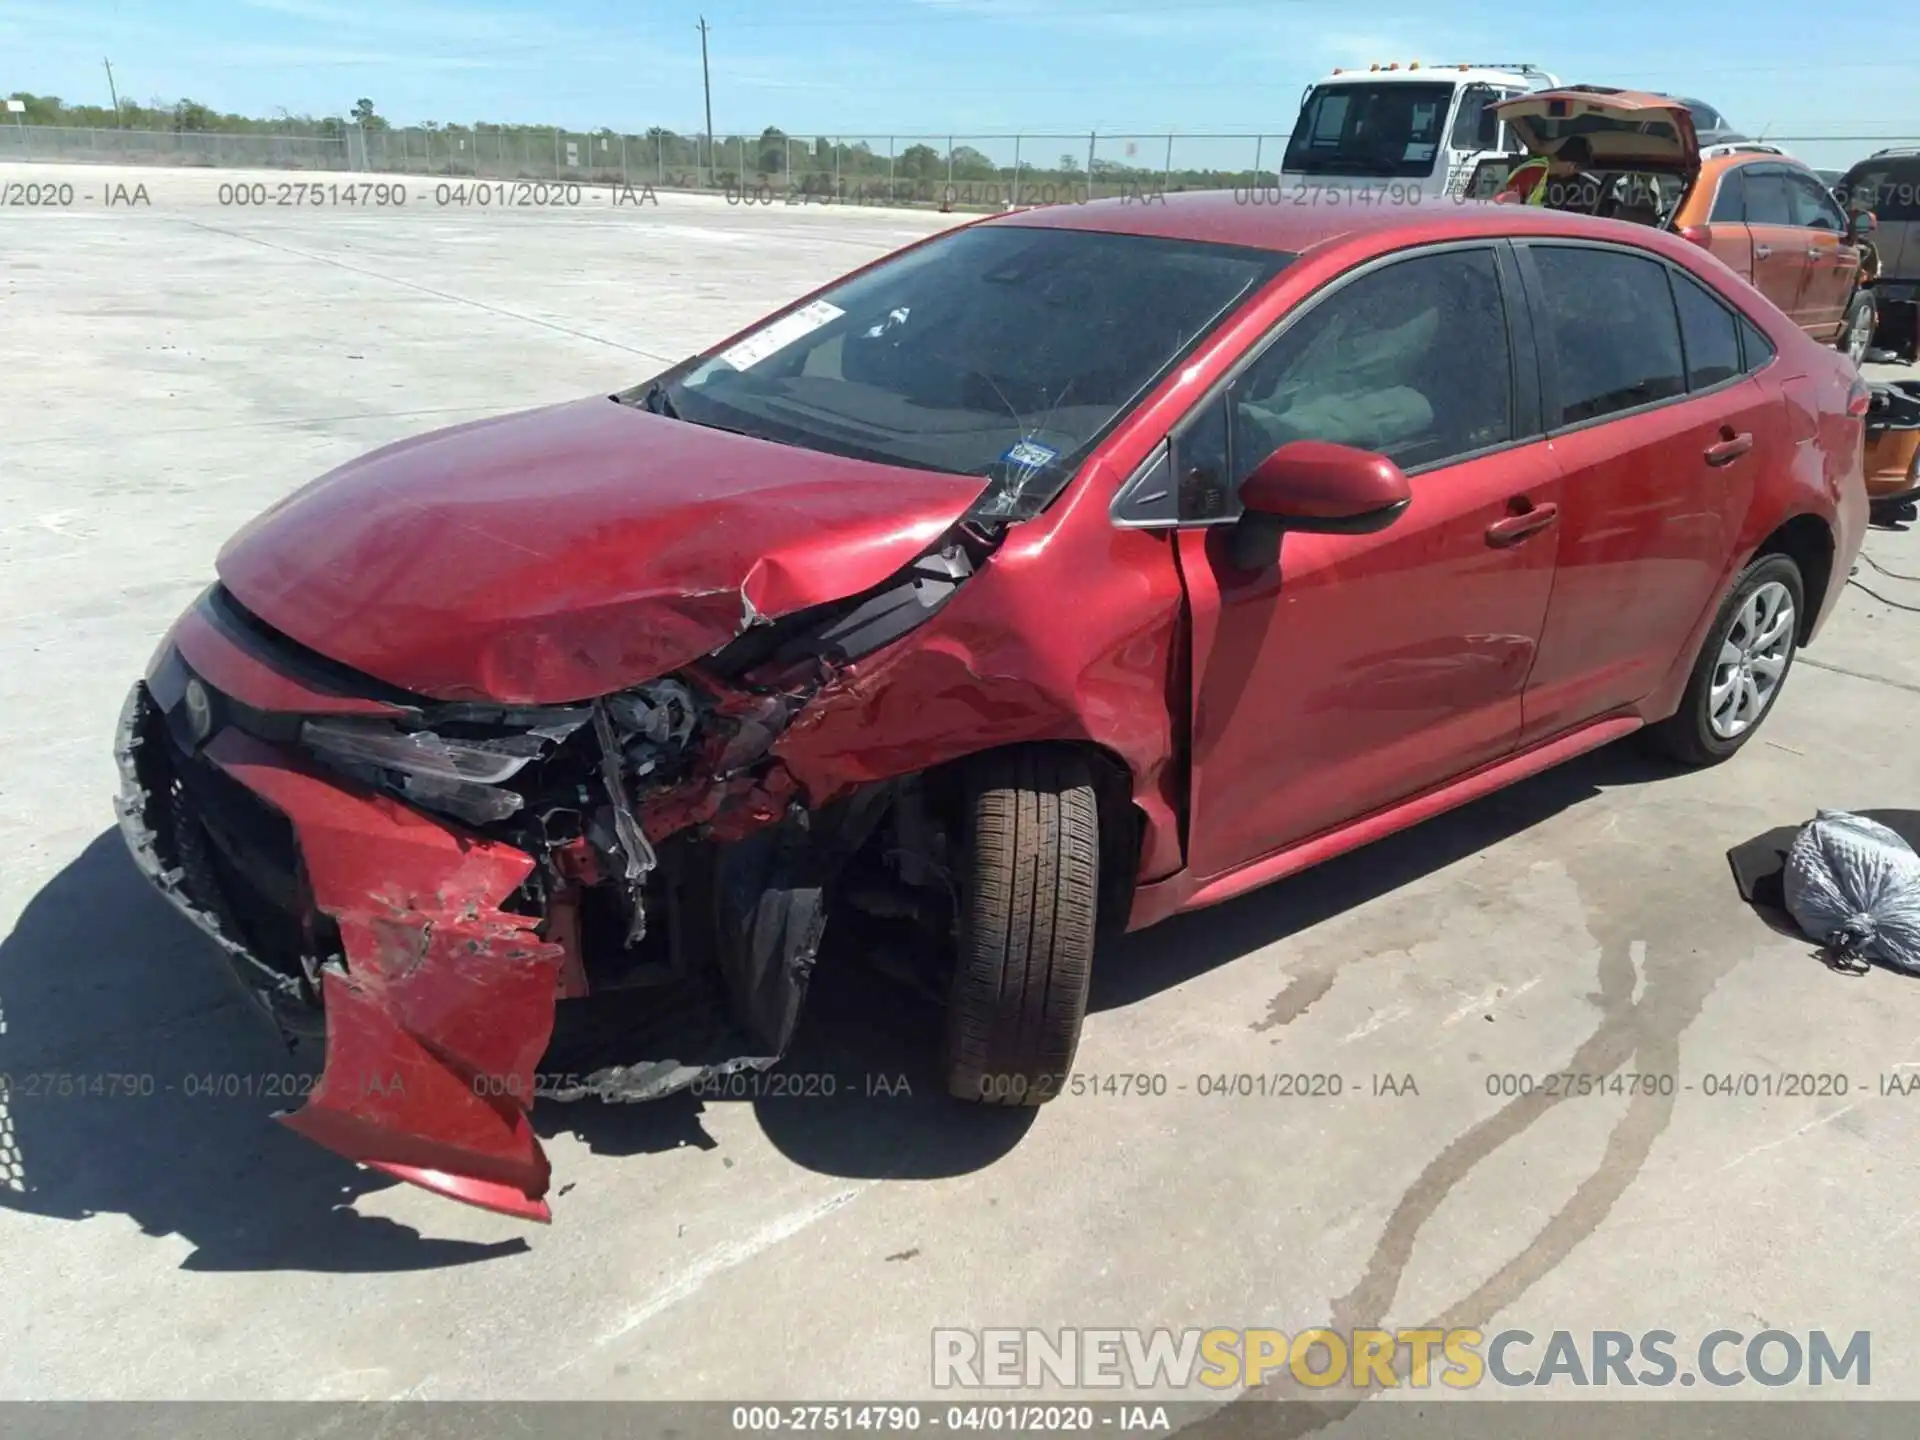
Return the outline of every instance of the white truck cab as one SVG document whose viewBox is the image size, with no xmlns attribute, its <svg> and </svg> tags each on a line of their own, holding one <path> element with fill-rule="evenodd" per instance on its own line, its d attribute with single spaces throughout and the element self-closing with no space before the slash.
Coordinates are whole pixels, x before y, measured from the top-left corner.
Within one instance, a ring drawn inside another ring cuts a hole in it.
<svg viewBox="0 0 1920 1440">
<path fill-rule="evenodd" d="M 1338 69 L 1305 91 L 1298 119 L 1287 144 L 1279 176 L 1281 192 L 1304 203 L 1372 200 L 1413 203 L 1460 197 L 1481 159 L 1522 149 L 1492 114 L 1492 105 L 1520 94 L 1559 87 L 1559 79 L 1534 65 L 1522 63 L 1464 63 L 1424 66 L 1414 61 L 1374 64 L 1365 69 Z"/>
</svg>

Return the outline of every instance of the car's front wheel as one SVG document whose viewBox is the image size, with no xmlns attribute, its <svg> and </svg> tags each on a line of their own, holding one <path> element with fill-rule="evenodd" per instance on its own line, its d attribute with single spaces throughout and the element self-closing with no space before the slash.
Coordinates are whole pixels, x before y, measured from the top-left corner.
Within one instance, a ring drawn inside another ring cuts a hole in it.
<svg viewBox="0 0 1920 1440">
<path fill-rule="evenodd" d="M 1648 739 L 1661 751 L 1685 764 L 1703 766 L 1728 758 L 1751 738 L 1775 702 L 1795 656 L 1805 601 L 1800 568 L 1786 555 L 1770 554 L 1759 557 L 1737 580 L 1702 647 L 1676 714 L 1648 729 Z"/>
<path fill-rule="evenodd" d="M 949 1090 L 958 1098 L 1000 1105 L 1037 1105 L 1055 1094 L 1074 1057 L 1087 1004 L 1098 909 L 1099 821 L 1096 793 L 1086 764 L 1068 752 L 1036 747 L 996 753 L 974 763 L 965 779 L 966 838 L 960 873 L 958 953 L 949 1004 L 947 1042 Z"/>
<path fill-rule="evenodd" d="M 1839 345 L 1856 365 L 1863 363 L 1870 347 L 1877 321 L 1877 311 L 1871 291 L 1859 290 L 1854 295 L 1848 309 Z"/>
</svg>

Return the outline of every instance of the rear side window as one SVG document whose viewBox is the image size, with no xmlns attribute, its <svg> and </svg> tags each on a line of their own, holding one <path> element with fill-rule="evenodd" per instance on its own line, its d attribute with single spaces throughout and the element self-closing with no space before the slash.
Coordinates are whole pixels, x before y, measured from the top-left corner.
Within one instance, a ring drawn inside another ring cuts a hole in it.
<svg viewBox="0 0 1920 1440">
<path fill-rule="evenodd" d="M 1735 169 L 1723 174 L 1709 219 L 1710 223 L 1743 223 L 1746 219 L 1744 177 L 1742 170 Z"/>
<path fill-rule="evenodd" d="M 1739 319 L 1744 370 L 1751 374 L 1768 363 L 1778 353 L 1772 341 L 1756 326 L 1743 316 Z"/>
<path fill-rule="evenodd" d="M 1652 259 L 1600 248 L 1536 245 L 1529 248 L 1544 291 L 1547 343 L 1554 361 L 1557 393 L 1548 410 L 1553 423 L 1562 426 L 1578 424 L 1683 394 L 1687 384 L 1680 329 L 1664 263 Z"/>
<path fill-rule="evenodd" d="M 1693 392 L 1717 385 L 1742 374 L 1741 342 L 1736 317 L 1694 279 L 1676 270 L 1670 272 L 1683 341 L 1688 387 Z"/>
<path fill-rule="evenodd" d="M 1757 168 L 1746 170 L 1744 177 L 1746 217 L 1749 224 L 1795 226 L 1797 222 L 1794 202 L 1788 190 L 1788 177 L 1782 172 Z"/>
</svg>

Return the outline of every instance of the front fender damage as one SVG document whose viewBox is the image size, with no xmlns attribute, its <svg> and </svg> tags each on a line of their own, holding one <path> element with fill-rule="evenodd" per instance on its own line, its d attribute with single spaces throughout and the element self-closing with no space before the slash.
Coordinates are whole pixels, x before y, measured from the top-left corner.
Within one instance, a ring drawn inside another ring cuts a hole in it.
<svg viewBox="0 0 1920 1440">
<path fill-rule="evenodd" d="M 620 877 L 630 942 L 648 931 L 649 884 L 670 844 L 690 837 L 700 848 L 690 889 L 702 911 L 679 928 L 700 942 L 702 953 L 683 957 L 677 973 L 718 977 L 728 1023 L 703 1029 L 678 1019 L 671 1029 L 639 1030 L 626 1040 L 673 1057 L 616 1063 L 542 1091 L 550 1099 L 652 1100 L 717 1076 L 772 1067 L 790 1044 L 825 930 L 829 887 L 884 814 L 898 787 L 886 780 L 838 792 L 818 810 L 773 748 L 806 709 L 849 665 L 900 638 L 943 608 L 990 550 L 992 542 L 971 534 L 944 542 L 875 590 L 772 623 L 762 618 L 750 595 L 743 594 L 743 620 L 736 640 L 678 679 L 654 683 L 595 704 L 595 733 L 618 853 L 606 857 Z M 659 717 L 684 697 L 699 722 L 685 727 Z M 663 741 L 685 746 L 685 755 L 661 754 Z"/>
<path fill-rule="evenodd" d="M 769 623 L 744 595 L 737 637 L 701 664 L 559 714 L 454 703 L 395 719 L 367 718 L 351 736 L 330 722 L 297 745 L 233 721 L 196 748 L 178 746 L 178 698 L 143 686 L 149 719 L 125 726 L 123 822 L 145 848 L 156 880 L 172 878 L 176 843 L 135 828 L 172 805 L 173 778 L 142 745 L 154 745 L 182 769 L 216 771 L 284 819 L 291 838 L 298 958 L 260 962 L 257 931 L 217 897 L 232 877 L 203 858 L 193 883 L 160 886 L 241 964 L 269 979 L 282 1005 L 319 1002 L 325 1033 L 324 1073 L 302 1107 L 279 1117 L 289 1128 L 355 1161 L 466 1203 L 544 1223 L 551 1169 L 530 1118 L 534 1099 L 654 1100 L 715 1076 L 775 1065 L 791 1043 L 822 943 L 835 878 L 872 835 L 899 791 L 891 778 L 836 790 L 817 805 L 776 752 L 777 742 L 847 668 L 937 614 L 992 549 L 971 531 L 947 541 L 874 590 Z M 433 761 L 491 744 L 503 730 L 540 739 L 539 753 L 490 804 L 473 805 L 478 780 L 431 786 L 376 762 L 385 754 Z"/>
</svg>

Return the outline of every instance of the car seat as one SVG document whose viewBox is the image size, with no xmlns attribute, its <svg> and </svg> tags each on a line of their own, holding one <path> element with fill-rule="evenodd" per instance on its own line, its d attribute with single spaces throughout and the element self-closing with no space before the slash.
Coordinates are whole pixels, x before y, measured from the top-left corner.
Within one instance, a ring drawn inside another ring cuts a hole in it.
<svg viewBox="0 0 1920 1440">
<path fill-rule="evenodd" d="M 1270 393 L 1240 399 L 1235 406 L 1235 467 L 1244 470 L 1278 447 L 1297 439 L 1318 439 L 1388 453 L 1430 432 L 1435 421 L 1432 404 L 1412 377 L 1428 369 L 1436 352 L 1444 352 L 1442 318 L 1438 306 L 1429 305 L 1394 327 L 1346 335 L 1321 333 L 1302 355 L 1304 373 L 1297 378 L 1281 375 Z"/>
</svg>

